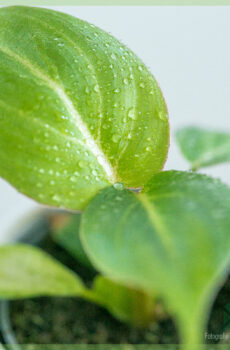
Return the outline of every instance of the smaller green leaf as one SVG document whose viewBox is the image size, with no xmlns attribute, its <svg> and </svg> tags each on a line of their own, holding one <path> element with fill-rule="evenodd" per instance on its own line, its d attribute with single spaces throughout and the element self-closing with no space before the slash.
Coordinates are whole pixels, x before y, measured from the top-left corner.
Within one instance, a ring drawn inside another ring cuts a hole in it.
<svg viewBox="0 0 230 350">
<path fill-rule="evenodd" d="M 103 274 L 122 284 L 142 290 L 153 296 L 157 293 L 163 300 L 167 309 L 174 317 L 180 332 L 182 342 L 187 344 L 186 350 L 197 350 L 196 344 L 203 342 L 203 333 L 208 314 L 214 298 L 219 288 L 225 279 L 230 267 L 230 237 L 229 233 L 230 221 L 230 189 L 219 181 L 203 175 L 189 172 L 169 171 L 154 175 L 139 195 L 124 189 L 112 187 L 102 190 L 90 203 L 82 215 L 81 232 L 83 244 L 92 261 Z"/>
<path fill-rule="evenodd" d="M 191 164 L 191 169 L 196 170 L 200 168 L 208 166 L 226 162 L 230 162 L 230 133 L 216 132 L 211 131 L 194 127 L 186 127 L 181 129 L 176 133 L 176 137 L 181 150 L 184 156 Z"/>
<path fill-rule="evenodd" d="M 93 268 L 91 263 L 86 254 L 82 246 L 79 235 L 79 231 L 81 216 L 80 214 L 68 214 L 60 214 L 53 217 L 52 224 L 52 236 L 55 242 L 65 249 L 67 251 L 82 264 L 87 267 Z"/>
<path fill-rule="evenodd" d="M 98 304 L 105 307 L 109 312 L 122 321 L 129 323 L 136 326 L 143 327 L 149 325 L 156 317 L 156 302 L 153 297 L 143 292 L 136 289 L 127 287 L 111 280 L 105 277 L 99 275 L 95 278 L 93 286 L 92 292 Z"/>
<path fill-rule="evenodd" d="M 30 297 L 45 296 L 81 296 L 86 291 L 83 284 L 79 277 L 70 270 L 41 250 L 29 245 L 17 244 L 19 245 L 9 245 L 0 247 L 0 298 L 15 299 Z"/>
</svg>

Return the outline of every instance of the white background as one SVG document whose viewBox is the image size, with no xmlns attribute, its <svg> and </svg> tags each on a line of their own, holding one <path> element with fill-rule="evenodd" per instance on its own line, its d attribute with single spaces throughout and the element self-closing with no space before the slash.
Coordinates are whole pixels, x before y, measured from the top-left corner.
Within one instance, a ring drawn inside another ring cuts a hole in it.
<svg viewBox="0 0 230 350">
<path fill-rule="evenodd" d="M 59 7 L 51 7 L 73 15 L 97 25 L 103 29 L 110 32 L 128 46 L 145 62 L 157 79 L 163 91 L 169 110 L 171 129 L 171 146 L 166 169 L 187 169 L 189 164 L 181 157 L 173 136 L 177 128 L 187 125 L 196 125 L 230 132 L 230 47 L 229 43 L 230 27 L 230 7 L 133 7 L 86 7 L 82 6 L 70 7 Z M 6 235 L 12 225 L 26 213 L 38 206 L 35 202 L 19 194 L 4 181 L 0 179 L 0 220 L 1 226 L 0 241 Z M 206 169 L 205 172 L 218 177 L 230 184 L 230 164 Z"/>
</svg>

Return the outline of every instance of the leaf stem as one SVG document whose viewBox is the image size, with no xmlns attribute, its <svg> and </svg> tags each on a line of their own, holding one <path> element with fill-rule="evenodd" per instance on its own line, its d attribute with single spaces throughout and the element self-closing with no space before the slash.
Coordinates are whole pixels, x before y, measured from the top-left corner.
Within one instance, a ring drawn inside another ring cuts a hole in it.
<svg viewBox="0 0 230 350">
<path fill-rule="evenodd" d="M 204 350 L 205 346 L 204 345 L 204 338 L 205 322 L 205 318 L 201 316 L 203 315 L 199 312 L 197 313 L 196 313 L 194 318 L 194 314 L 188 315 L 180 320 L 179 324 L 179 328 L 181 336 L 181 343 L 183 344 L 182 349 L 185 350 Z"/>
</svg>

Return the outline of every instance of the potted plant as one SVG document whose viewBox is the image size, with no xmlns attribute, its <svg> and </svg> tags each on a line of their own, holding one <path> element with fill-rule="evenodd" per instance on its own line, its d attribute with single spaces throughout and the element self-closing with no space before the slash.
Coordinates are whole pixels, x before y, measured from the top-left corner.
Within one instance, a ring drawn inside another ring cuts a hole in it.
<svg viewBox="0 0 230 350">
<path fill-rule="evenodd" d="M 40 248 L 23 243 L 0 246 L 0 297 L 8 300 L 43 296 L 79 298 L 106 308 L 114 317 L 135 327 L 146 327 L 163 314 L 159 310 L 159 305 L 163 305 L 164 311 L 172 316 L 178 329 L 181 342 L 187 350 L 201 349 L 207 319 L 213 300 L 229 272 L 230 189 L 220 181 L 194 171 L 201 167 L 229 160 L 229 135 L 192 128 L 180 130 L 178 137 L 182 151 L 191 163 L 193 171 L 161 171 L 166 160 L 169 143 L 169 129 L 167 108 L 161 92 L 153 76 L 139 58 L 130 50 L 110 35 L 98 28 L 83 21 L 61 13 L 44 9 L 24 7 L 9 7 L 0 9 L 0 167 L 0 174 L 21 192 L 46 205 L 82 212 L 81 216 L 65 217 L 61 224 L 54 219 L 52 226 L 54 231 L 72 227 L 62 236 L 61 244 L 83 263 L 97 272 L 90 285 L 75 272 Z"/>
</svg>

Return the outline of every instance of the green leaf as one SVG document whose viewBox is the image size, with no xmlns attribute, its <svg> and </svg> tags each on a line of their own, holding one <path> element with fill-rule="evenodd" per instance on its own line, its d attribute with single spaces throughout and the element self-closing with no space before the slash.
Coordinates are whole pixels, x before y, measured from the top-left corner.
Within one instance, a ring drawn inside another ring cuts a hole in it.
<svg viewBox="0 0 230 350">
<path fill-rule="evenodd" d="M 73 209 L 82 209 L 99 190 L 116 182 L 121 182 L 130 187 L 140 188 L 156 172 L 162 169 L 167 154 L 169 133 L 167 110 L 162 94 L 153 76 L 135 54 L 113 37 L 102 30 L 86 22 L 70 16 L 43 8 L 25 7 L 5 7 L 0 9 L 0 174 L 20 191 L 41 203 Z"/>
<path fill-rule="evenodd" d="M 124 189 L 112 187 L 102 190 L 91 202 L 83 213 L 81 231 L 83 243 L 88 255 L 97 268 L 105 275 L 120 283 L 132 287 L 139 288 L 148 293 L 158 293 L 164 300 L 169 312 L 174 316 L 180 330 L 182 341 L 188 344 L 188 349 L 194 350 L 194 344 L 201 342 L 206 319 L 213 299 L 220 285 L 229 269 L 230 255 L 230 237 L 229 233 L 230 223 L 230 189 L 219 181 L 206 176 L 185 172 L 169 171 L 156 174 L 144 188 L 143 192 L 137 194 Z"/>
<path fill-rule="evenodd" d="M 80 214 L 70 214 L 64 213 L 66 214 L 59 214 L 55 215 L 52 221 L 52 236 L 55 242 L 61 246 L 67 251 L 81 263 L 87 267 L 93 268 L 91 263 L 86 255 L 79 237 L 79 232 L 81 216 Z"/>
<path fill-rule="evenodd" d="M 226 162 L 230 162 L 230 133 L 216 132 L 194 127 L 186 127 L 179 130 L 176 134 L 177 140 L 181 150 L 185 158 L 191 162 L 191 166 L 192 170 L 197 170 L 200 168 L 208 166 Z"/>
<path fill-rule="evenodd" d="M 19 245 L 0 246 L 0 298 L 13 299 L 42 296 L 80 296 L 84 294 L 85 290 L 83 283 L 78 276 L 60 263 L 39 249 L 29 245 L 17 244 Z"/>
<path fill-rule="evenodd" d="M 122 321 L 129 323 L 135 326 L 142 327 L 147 326 L 157 317 L 157 313 L 156 302 L 153 297 L 148 295 L 141 291 L 131 288 L 125 286 L 115 282 L 105 277 L 98 275 L 95 279 L 93 284 L 92 291 L 94 297 L 98 304 L 105 307 L 109 312 Z"/>
</svg>

